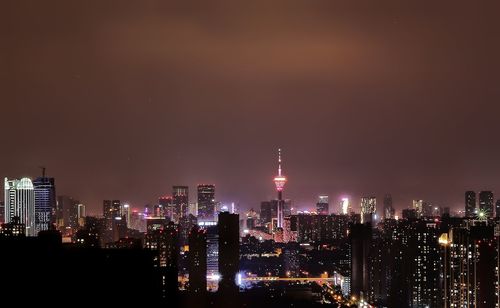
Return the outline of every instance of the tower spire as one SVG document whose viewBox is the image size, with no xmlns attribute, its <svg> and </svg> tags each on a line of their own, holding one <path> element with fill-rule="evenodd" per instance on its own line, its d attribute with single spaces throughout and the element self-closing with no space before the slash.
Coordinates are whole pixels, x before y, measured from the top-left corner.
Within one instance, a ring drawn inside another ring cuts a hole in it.
<svg viewBox="0 0 500 308">
<path fill-rule="evenodd" d="M 281 196 L 281 191 L 282 191 L 287 180 L 285 176 L 282 173 L 282 169 L 281 162 L 282 164 L 281 154 L 281 150 L 279 147 L 278 152 L 278 175 L 275 176 L 273 181 L 274 181 L 276 188 L 276 189 L 280 194 Z"/>
<path fill-rule="evenodd" d="M 278 175 L 280 176 L 282 175 L 281 160 L 281 150 L 279 147 L 278 152 Z"/>
</svg>

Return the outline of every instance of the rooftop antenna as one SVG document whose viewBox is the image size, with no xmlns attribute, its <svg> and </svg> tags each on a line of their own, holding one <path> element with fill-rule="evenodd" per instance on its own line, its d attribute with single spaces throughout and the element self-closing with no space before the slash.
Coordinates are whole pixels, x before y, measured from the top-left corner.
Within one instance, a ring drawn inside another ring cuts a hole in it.
<svg viewBox="0 0 500 308">
<path fill-rule="evenodd" d="M 278 175 L 281 176 L 281 169 L 282 171 L 281 166 L 281 150 L 279 147 L 278 152 L 278 164 L 279 162 L 278 171 Z"/>
<path fill-rule="evenodd" d="M 42 170 L 42 177 L 45 178 L 46 172 L 46 167 L 42 166 L 38 167 Z"/>
</svg>

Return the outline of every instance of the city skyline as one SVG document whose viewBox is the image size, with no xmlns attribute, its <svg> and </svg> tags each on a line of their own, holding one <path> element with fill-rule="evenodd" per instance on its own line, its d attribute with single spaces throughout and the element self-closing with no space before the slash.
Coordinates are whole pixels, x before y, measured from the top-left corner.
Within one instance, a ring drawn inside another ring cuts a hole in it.
<svg viewBox="0 0 500 308">
<path fill-rule="evenodd" d="M 376 207 L 376 213 L 382 217 L 384 214 L 384 201 L 388 194 L 391 196 L 391 206 L 395 205 L 396 215 L 401 216 L 404 209 L 415 209 L 415 202 L 424 202 L 430 205 L 445 208 L 449 207 L 452 212 L 465 214 L 466 208 L 469 199 L 467 194 L 472 192 L 478 195 L 483 192 L 492 194 L 489 206 L 495 210 L 495 205 L 500 199 L 493 190 L 480 189 L 471 191 L 467 190 L 461 192 L 462 201 L 451 207 L 448 203 L 438 203 L 432 200 L 426 199 L 421 199 L 420 195 L 403 203 L 397 200 L 393 203 L 392 197 L 399 194 L 390 192 L 378 194 L 360 194 L 355 196 L 348 193 L 328 194 L 320 193 L 315 195 L 311 195 L 310 199 L 302 198 L 300 202 L 288 196 L 288 190 L 286 199 L 292 201 L 292 207 L 297 211 L 317 212 L 317 198 L 326 197 L 329 199 L 329 213 L 340 213 L 342 210 L 342 204 L 346 198 L 352 210 L 356 212 L 361 212 L 363 204 L 363 199 L 370 198 L 375 198 L 378 203 Z M 251 206 L 246 206 L 236 201 L 222 199 L 218 197 L 213 202 L 229 208 L 235 203 L 240 213 L 259 208 L 261 202 L 267 198 L 263 196 L 260 200 L 256 199 Z M 170 198 L 166 192 L 165 194 L 150 198 L 151 201 L 135 203 L 128 201 L 134 198 L 114 198 L 122 200 L 133 209 L 138 210 L 142 210 L 144 206 L 149 206 L 161 204 L 160 199 L 166 196 Z M 87 207 L 86 210 L 90 215 L 102 215 L 102 203 L 107 197 L 98 201 L 95 205 L 81 201 Z M 200 187 L 211 186 L 215 189 L 216 184 L 198 184 L 191 186 L 194 191 L 198 190 L 198 195 L 194 194 L 190 197 L 187 193 L 187 200 L 189 204 L 199 204 Z M 169 189 L 174 188 L 174 195 L 177 188 L 190 189 L 191 185 L 171 185 Z M 473 200 L 478 210 L 481 207 L 479 199 Z M 58 196 L 66 197 L 68 194 L 58 192 Z M 22 177 L 30 180 L 37 179 L 37 177 Z M 220 187 L 217 187 L 217 195 L 220 196 Z M 17 179 L 14 177 L 10 178 L 6 177 L 4 179 Z M 272 195 L 268 199 L 276 199 Z M 275 178 L 270 180 L 275 183 Z M 187 206 L 184 210 L 188 211 Z M 273 192 L 276 193 L 276 187 Z"/>
<path fill-rule="evenodd" d="M 495 139 L 500 131 L 500 1 L 303 0 L 207 1 L 20 0 L 3 2 L 0 11 L 0 120 L 4 136 L 0 151 L 0 176 L 5 180 L 0 200 L 0 262 L 4 274 L 0 284 L 5 303 L 69 305 L 98 306 L 190 307 L 205 308 L 316 308 L 500 308 L 500 143 Z"/>
</svg>

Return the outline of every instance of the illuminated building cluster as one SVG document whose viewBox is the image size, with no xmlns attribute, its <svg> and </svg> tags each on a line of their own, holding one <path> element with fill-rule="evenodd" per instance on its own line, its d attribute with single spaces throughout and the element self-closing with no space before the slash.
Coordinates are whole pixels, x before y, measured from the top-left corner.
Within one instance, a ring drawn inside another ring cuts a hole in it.
<svg viewBox="0 0 500 308">
<path fill-rule="evenodd" d="M 371 195 L 360 198 L 358 203 L 344 196 L 332 197 L 323 193 L 309 203 L 306 210 L 294 208 L 290 199 L 282 198 L 288 180 L 282 173 L 282 155 L 278 150 L 278 174 L 273 180 L 277 197 L 239 215 L 235 203 L 224 204 L 216 200 L 216 186 L 212 184 L 197 184 L 195 202 L 190 202 L 188 185 L 172 185 L 171 195 L 165 195 L 141 208 L 117 199 L 103 199 L 101 215 L 88 215 L 86 206 L 75 198 L 64 195 L 55 196 L 55 179 L 43 176 L 33 181 L 28 178 L 5 180 L 4 221 L 0 230 L 0 244 L 13 250 L 19 242 L 31 253 L 45 253 L 44 245 L 56 245 L 59 255 L 73 262 L 84 262 L 77 256 L 82 255 L 93 267 L 85 268 L 95 276 L 112 281 L 116 286 L 131 283 L 129 279 L 147 279 L 150 296 L 166 303 L 184 300 L 187 306 L 197 307 L 206 303 L 216 307 L 223 306 L 222 302 L 241 300 L 245 304 L 255 301 L 266 305 L 275 300 L 288 307 L 295 301 L 342 307 L 500 307 L 499 276 L 500 200 L 495 204 L 491 191 L 466 192 L 464 211 L 458 215 L 443 207 L 421 199 L 415 199 L 397 215 L 392 195 L 383 195 L 383 205 L 377 208 L 377 196 Z M 97 273 L 92 268 L 103 269 L 98 263 L 112 267 L 112 278 L 105 271 Z M 4 254 L 5 262 L 10 262 L 9 254 Z M 142 273 L 128 272 L 137 267 Z M 117 262 L 113 267 L 106 260 Z M 124 261 L 142 263 L 131 265 Z"/>
</svg>

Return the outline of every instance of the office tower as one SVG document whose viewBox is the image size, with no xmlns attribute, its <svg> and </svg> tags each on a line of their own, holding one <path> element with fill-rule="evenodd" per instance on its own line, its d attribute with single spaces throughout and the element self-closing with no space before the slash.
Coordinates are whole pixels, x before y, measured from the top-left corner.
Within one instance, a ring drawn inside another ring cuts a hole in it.
<svg viewBox="0 0 500 308">
<path fill-rule="evenodd" d="M 370 223 L 365 224 L 356 224 L 351 227 L 350 237 L 351 251 L 351 294 L 358 299 L 363 299 L 367 300 L 370 289 L 369 272 L 370 274 L 370 254 L 372 234 L 372 228 Z"/>
<path fill-rule="evenodd" d="M 489 218 L 493 217 L 494 207 L 494 202 L 493 193 L 490 191 L 481 191 L 479 194 L 479 208 L 478 217 L 479 215 L 481 219 L 481 215 L 483 215 L 488 218 Z"/>
<path fill-rule="evenodd" d="M 476 193 L 473 191 L 466 191 L 465 194 L 465 217 L 467 218 L 471 218 L 475 217 L 476 207 Z"/>
<path fill-rule="evenodd" d="M 395 215 L 395 211 L 393 207 L 393 201 L 392 196 L 391 194 L 387 194 L 384 196 L 383 211 L 383 219 L 393 219 Z"/>
<path fill-rule="evenodd" d="M 130 226 L 130 205 L 128 204 L 123 204 L 121 205 L 120 206 L 120 215 L 121 219 L 125 221 L 125 224 L 128 229 Z"/>
<path fill-rule="evenodd" d="M 238 288 L 235 281 L 239 266 L 239 214 L 231 214 L 228 212 L 223 212 L 219 214 L 218 221 L 219 243 L 219 267 L 220 277 L 219 290 L 224 294 L 230 294 L 237 292 Z"/>
<path fill-rule="evenodd" d="M 173 200 L 172 196 L 163 196 L 158 199 L 158 203 L 163 209 L 164 216 L 168 218 L 168 219 L 172 221 L 174 216 Z"/>
<path fill-rule="evenodd" d="M 205 293 L 207 289 L 207 237 L 206 230 L 201 230 L 198 226 L 194 226 L 191 230 L 189 236 L 188 268 L 189 270 L 189 291 L 198 294 Z"/>
<path fill-rule="evenodd" d="M 413 200 L 413 208 L 416 212 L 416 214 L 418 218 L 422 218 L 424 215 L 424 201 L 422 200 Z"/>
<path fill-rule="evenodd" d="M 329 207 L 328 196 L 326 195 L 321 195 L 318 197 L 318 201 L 316 205 L 317 213 L 323 215 L 328 215 L 329 213 Z"/>
<path fill-rule="evenodd" d="M 174 214 L 174 207 L 173 200 L 172 196 L 163 196 L 159 198 L 158 199 L 158 206 L 153 209 L 153 216 L 157 216 L 158 217 L 162 216 L 168 218 L 168 220 L 173 220 Z"/>
<path fill-rule="evenodd" d="M 361 223 L 373 222 L 372 221 L 373 216 L 376 212 L 376 197 L 371 196 L 373 197 L 365 197 L 361 198 Z"/>
<path fill-rule="evenodd" d="M 287 178 L 283 175 L 282 176 L 281 157 L 281 149 L 278 149 L 278 175 L 274 177 L 273 181 L 274 181 L 277 193 L 278 193 L 277 203 L 277 227 L 282 229 L 283 225 L 283 221 L 285 214 L 284 212 L 285 202 L 283 199 L 282 193 L 284 188 L 285 183 L 287 182 Z"/>
<path fill-rule="evenodd" d="M 187 186 L 173 186 L 173 201 L 174 213 L 174 217 L 173 221 L 174 221 L 178 222 L 180 218 L 187 216 L 188 209 L 189 203 L 189 199 L 188 194 L 189 190 Z"/>
<path fill-rule="evenodd" d="M 122 226 L 120 208 L 121 210 L 121 204 L 120 200 L 103 200 L 103 216 L 105 220 L 106 224 L 106 229 L 103 235 L 103 240 L 104 244 L 105 244 L 119 240 L 119 230 Z"/>
<path fill-rule="evenodd" d="M 500 218 L 500 200 L 499 198 L 496 202 L 495 207 L 495 217 Z M 1 214 L 1 210 L 0 212 Z"/>
<path fill-rule="evenodd" d="M 265 225 L 266 224 L 271 223 L 272 219 L 277 217 L 277 203 L 270 201 L 265 201 L 261 202 L 261 210 L 260 214 L 261 224 Z"/>
<path fill-rule="evenodd" d="M 33 182 L 35 198 L 35 225 L 36 233 L 43 230 L 49 230 L 55 222 L 55 217 L 52 215 L 55 214 L 56 206 L 56 198 L 55 185 L 54 178 L 49 178 L 44 175 L 36 179 Z"/>
<path fill-rule="evenodd" d="M 349 198 L 343 198 L 341 199 L 340 208 L 340 213 L 343 215 L 347 215 L 352 212 L 352 209 L 351 204 Z"/>
<path fill-rule="evenodd" d="M 182 217 L 179 221 L 179 241 L 180 245 L 187 245 L 188 243 L 189 233 L 192 229 L 192 228 L 198 224 L 198 219 L 194 216 L 189 214 L 189 215 Z"/>
<path fill-rule="evenodd" d="M 258 218 L 258 214 L 252 209 L 251 208 L 249 212 L 246 213 L 246 228 L 251 230 L 255 228 L 257 223 Z"/>
<path fill-rule="evenodd" d="M 174 223 L 168 221 L 164 218 L 147 219 L 147 230 L 144 242 L 145 244 L 145 248 L 154 251 L 156 254 L 155 259 L 156 263 L 159 267 L 162 278 L 163 293 L 163 297 L 167 298 L 176 294 L 178 289 L 178 258 L 179 252 L 178 231 Z"/>
<path fill-rule="evenodd" d="M 116 217 L 120 217 L 120 206 L 121 204 L 119 200 L 103 200 L 103 217 L 107 220 L 112 220 Z"/>
<path fill-rule="evenodd" d="M 197 215 L 199 221 L 216 221 L 215 216 L 216 211 L 215 204 L 216 206 L 215 197 L 215 185 L 211 184 L 200 184 L 197 186 L 198 208 L 198 217 Z"/>
<path fill-rule="evenodd" d="M 84 204 L 78 204 L 78 223 L 79 227 L 83 227 L 85 223 L 86 212 L 86 208 Z"/>
<path fill-rule="evenodd" d="M 78 205 L 80 202 L 68 196 L 57 196 L 57 207 L 62 213 L 62 226 L 69 227 L 74 230 L 78 228 Z"/>
<path fill-rule="evenodd" d="M 219 269 L 219 234 L 217 226 L 209 226 L 206 228 L 207 234 L 207 270 L 206 274 L 208 281 L 208 290 L 214 292 L 218 290 L 220 276 Z"/>
<path fill-rule="evenodd" d="M 20 222 L 25 225 L 25 232 L 26 236 L 35 236 L 37 235 L 35 227 L 35 197 L 33 183 L 29 178 L 23 178 L 20 180 L 15 179 L 11 180 L 5 179 L 4 191 L 5 213 L 5 222 L 9 223 L 17 216 Z"/>
</svg>

